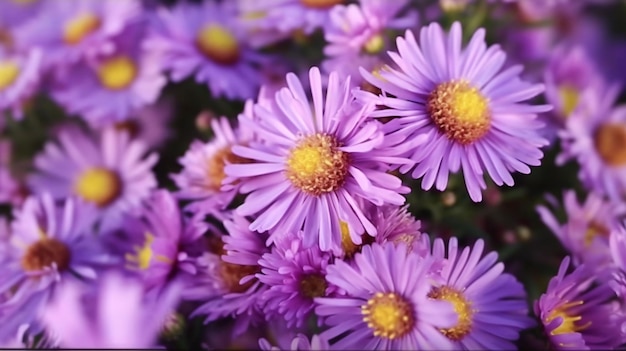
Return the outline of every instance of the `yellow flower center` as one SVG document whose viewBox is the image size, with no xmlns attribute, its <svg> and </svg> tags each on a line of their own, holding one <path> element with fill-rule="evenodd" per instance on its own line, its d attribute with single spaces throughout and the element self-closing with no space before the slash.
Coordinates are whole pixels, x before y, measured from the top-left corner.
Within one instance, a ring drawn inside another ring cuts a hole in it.
<svg viewBox="0 0 626 351">
<path fill-rule="evenodd" d="M 300 0 L 301 4 L 305 6 L 310 8 L 323 9 L 329 8 L 335 5 L 340 4 L 344 1 L 342 0 Z"/>
<path fill-rule="evenodd" d="M 456 341 L 462 340 L 466 335 L 470 333 L 472 325 L 472 319 L 473 315 L 476 311 L 472 309 L 471 304 L 460 291 L 457 290 L 448 286 L 444 286 L 431 289 L 433 290 L 427 296 L 436 300 L 444 300 L 449 302 L 453 305 L 454 309 L 458 316 L 458 322 L 454 327 L 445 329 L 440 329 L 441 333 L 443 334 L 451 340 Z"/>
<path fill-rule="evenodd" d="M 384 49 L 385 45 L 385 43 L 384 38 L 382 34 L 378 33 L 372 37 L 365 43 L 363 48 L 366 53 L 374 55 L 379 53 Z"/>
<path fill-rule="evenodd" d="M 334 191 L 339 188 L 344 184 L 348 172 L 349 164 L 349 155 L 342 151 L 338 150 L 339 144 L 333 136 L 318 133 L 304 138 L 292 149 L 288 157 L 286 175 L 293 185 L 306 193 L 315 196 Z"/>
<path fill-rule="evenodd" d="M 28 247 L 21 261 L 22 268 L 26 271 L 38 271 L 46 267 L 50 267 L 55 262 L 59 271 L 63 271 L 69 267 L 71 257 L 71 253 L 67 246 L 62 242 L 53 238 L 43 237 Z"/>
<path fill-rule="evenodd" d="M 87 170 L 80 174 L 74 186 L 74 192 L 87 201 L 94 203 L 100 207 L 104 207 L 112 202 L 121 194 L 122 188 L 122 182 L 117 173 L 107 169 L 98 167 L 87 169 Z"/>
<path fill-rule="evenodd" d="M 97 73 L 102 85 L 111 90 L 119 90 L 127 87 L 135 80 L 137 73 L 137 67 L 134 61 L 129 57 L 121 55 L 123 56 L 114 56 L 104 61 L 100 66 Z"/>
<path fill-rule="evenodd" d="M 562 106 L 562 113 L 564 117 L 569 117 L 578 105 L 580 95 L 579 91 L 575 88 L 569 85 L 564 85 L 559 88 L 559 95 L 561 100 Z"/>
<path fill-rule="evenodd" d="M 552 336 L 569 333 L 578 332 L 588 328 L 592 323 L 590 321 L 580 326 L 580 321 L 582 320 L 582 316 L 572 316 L 568 310 L 572 307 L 583 305 L 583 301 L 575 301 L 567 304 L 567 302 L 550 312 L 550 314 L 545 318 L 545 322 L 549 323 L 556 318 L 559 317 L 563 318 L 563 322 L 555 329 L 551 333 Z"/>
<path fill-rule="evenodd" d="M 320 297 L 324 296 L 327 287 L 327 283 L 323 275 L 315 273 L 309 274 L 301 278 L 300 283 L 300 291 L 302 295 L 308 298 L 312 299 L 316 297 Z"/>
<path fill-rule="evenodd" d="M 393 339 L 404 336 L 414 327 L 415 323 L 414 311 L 411 302 L 399 295 L 394 293 L 383 293 L 379 292 L 367 301 L 367 303 L 361 306 L 364 322 L 366 322 L 369 328 L 373 330 L 373 335 L 382 338 Z"/>
<path fill-rule="evenodd" d="M 222 26 L 215 24 L 209 24 L 201 29 L 196 38 L 196 45 L 199 51 L 209 59 L 219 64 L 226 65 L 231 65 L 237 62 L 240 57 L 240 50 L 238 40 L 230 30 Z"/>
<path fill-rule="evenodd" d="M 15 82 L 20 73 L 20 69 L 18 65 L 13 62 L 9 61 L 0 62 L 0 91 L 5 89 Z"/>
<path fill-rule="evenodd" d="M 435 125 L 450 139 L 462 144 L 470 144 L 480 139 L 489 131 L 491 124 L 491 116 L 487 100 L 478 89 L 471 87 L 467 82 L 461 81 L 454 81 L 440 84 L 435 89 L 428 97 L 426 106 L 427 111 Z"/>
<path fill-rule="evenodd" d="M 600 126 L 596 131 L 594 137 L 594 142 L 597 152 L 604 162 L 611 166 L 622 166 L 626 165 L 626 125 L 615 123 L 607 123 Z"/>
<path fill-rule="evenodd" d="M 76 44 L 82 41 L 85 37 L 89 35 L 95 31 L 100 27 L 101 23 L 100 19 L 96 16 L 90 13 L 85 13 L 78 16 L 71 20 L 65 25 L 64 29 L 63 38 L 66 43 L 72 45 Z"/>
<path fill-rule="evenodd" d="M 589 225 L 585 233 L 584 240 L 585 247 L 589 247 L 595 238 L 599 236 L 606 238 L 608 238 L 611 232 L 603 225 L 594 221 L 592 221 Z"/>
<path fill-rule="evenodd" d="M 363 242 L 359 245 L 355 244 L 350 236 L 348 224 L 344 221 L 340 221 L 340 227 L 342 239 L 342 247 L 344 254 L 344 258 L 349 258 L 353 257 L 355 253 L 360 252 L 364 245 L 369 245 L 375 242 L 375 238 L 365 232 L 361 237 Z"/>
</svg>

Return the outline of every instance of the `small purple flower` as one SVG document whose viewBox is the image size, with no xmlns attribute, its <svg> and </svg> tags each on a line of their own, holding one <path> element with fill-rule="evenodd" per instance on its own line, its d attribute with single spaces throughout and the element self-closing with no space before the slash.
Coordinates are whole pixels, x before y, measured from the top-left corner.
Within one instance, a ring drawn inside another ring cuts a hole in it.
<svg viewBox="0 0 626 351">
<path fill-rule="evenodd" d="M 414 252 L 408 252 L 406 246 L 389 243 L 383 245 L 375 244 L 364 247 L 362 252 L 355 255 L 353 265 L 339 260 L 328 267 L 326 279 L 344 292 L 345 296 L 315 298 L 319 305 L 315 310 L 317 315 L 324 318 L 325 323 L 330 327 L 320 335 L 328 340 L 343 336 L 331 346 L 338 349 L 387 350 L 450 349 L 451 342 L 438 330 L 442 328 L 451 328 L 457 324 L 457 317 L 451 303 L 432 299 L 427 297 L 432 287 L 431 283 L 434 277 L 431 273 L 433 258 L 429 256 L 423 257 Z"/>
<path fill-rule="evenodd" d="M 151 169 L 159 157 L 154 153 L 144 157 L 146 150 L 145 145 L 138 141 L 131 141 L 128 134 L 109 128 L 104 130 L 98 135 L 99 140 L 76 129 L 69 129 L 60 133 L 57 142 L 52 142 L 46 145 L 42 153 L 36 157 L 34 162 L 36 171 L 29 179 L 32 189 L 36 192 L 48 191 L 57 199 L 75 195 L 99 208 L 102 229 L 112 228 L 118 225 L 122 215 L 131 209 L 136 208 L 146 199 L 157 184 Z"/>
<path fill-rule="evenodd" d="M 414 146 L 409 152 L 410 158 L 418 164 L 411 173 L 414 178 L 423 177 L 421 185 L 425 191 L 433 187 L 443 192 L 448 184 L 449 173 L 455 173 L 462 169 L 467 189 L 472 200 L 477 202 L 482 200 L 481 189 L 487 189 L 482 172 L 487 171 L 491 179 L 499 186 L 505 184 L 512 186 L 514 181 L 511 172 L 530 173 L 529 165 L 538 166 L 543 155 L 541 148 L 549 143 L 538 133 L 544 124 L 536 120 L 536 113 L 551 110 L 547 105 L 530 105 L 524 102 L 542 92 L 543 86 L 523 82 L 519 77 L 522 67 L 517 66 L 501 71 L 507 55 L 496 45 L 487 49 L 484 28 L 475 32 L 465 50 L 461 48 L 462 35 L 461 24 L 457 22 L 452 25 L 451 32 L 447 36 L 439 24 L 433 23 L 420 31 L 420 46 L 410 30 L 403 38 L 397 38 L 398 53 L 390 52 L 390 56 L 399 68 L 387 67 L 379 71 L 378 78 L 361 68 L 361 73 L 368 82 L 381 89 L 385 94 L 379 97 L 369 93 L 358 94 L 361 100 L 376 103 L 384 107 L 371 113 L 371 117 L 397 117 L 390 121 L 401 131 Z M 400 166 L 400 172 L 408 172 L 414 165 Z"/>
<path fill-rule="evenodd" d="M 270 106 L 256 105 L 254 109 L 256 119 L 249 122 L 257 140 L 248 146 L 233 146 L 233 154 L 252 160 L 246 164 L 230 164 L 225 167 L 226 182 L 241 181 L 240 193 L 249 193 L 245 201 L 236 211 L 241 215 L 258 215 L 249 229 L 262 232 L 279 228 L 283 232 L 296 232 L 304 227 L 304 246 L 309 247 L 318 243 L 323 251 L 333 250 L 340 252 L 341 239 L 340 222 L 345 221 L 356 243 L 359 239 L 359 235 L 366 231 L 372 235 L 376 235 L 376 229 L 364 215 L 357 201 L 359 199 L 379 205 L 386 203 L 400 205 L 406 202 L 401 193 L 409 192 L 399 178 L 386 172 L 397 158 L 382 154 L 380 149 L 400 141 L 396 139 L 386 138 L 378 122 L 365 119 L 374 108 L 373 104 L 357 104 L 351 92 L 350 79 L 341 82 L 337 73 L 331 73 L 326 94 L 322 90 L 320 71 L 314 66 L 309 72 L 312 94 L 312 106 L 301 83 L 294 74 L 287 74 L 287 86 L 278 91 Z"/>
<path fill-rule="evenodd" d="M 126 277 L 116 272 L 110 272 L 102 277 L 96 284 L 89 285 L 76 281 L 63 284 L 55 293 L 43 313 L 43 320 L 49 330 L 59 337 L 61 346 L 65 348 L 76 348 L 137 349 L 154 347 L 158 336 L 167 318 L 177 305 L 180 294 L 180 286 L 175 284 L 167 286 L 157 294 L 145 294 L 143 285 L 140 281 Z"/>
<path fill-rule="evenodd" d="M 568 256 L 561 263 L 558 274 L 550 280 L 546 291 L 534 304 L 535 313 L 543 324 L 546 335 L 549 337 L 552 347 L 558 350 L 612 349 L 618 346 L 621 342 L 620 326 L 613 322 L 612 317 L 613 308 L 611 301 L 615 295 L 607 284 L 594 285 L 594 273 L 584 265 L 580 265 L 573 272 L 566 274 L 571 262 Z"/>
<path fill-rule="evenodd" d="M 313 335 L 310 339 L 306 336 L 302 334 L 297 334 L 291 341 L 289 345 L 285 345 L 273 346 L 268 340 L 263 338 L 259 340 L 259 346 L 261 350 L 266 351 L 296 350 L 303 351 L 313 351 L 311 350 L 324 351 L 331 349 L 328 341 L 319 335 Z"/>
<path fill-rule="evenodd" d="M 41 75 L 41 66 L 42 52 L 38 49 L 32 49 L 22 53 L 8 53 L 0 50 L 0 110 L 10 109 L 13 113 L 13 117 L 20 119 L 23 114 L 23 106 L 36 92 L 39 87 Z"/>
</svg>

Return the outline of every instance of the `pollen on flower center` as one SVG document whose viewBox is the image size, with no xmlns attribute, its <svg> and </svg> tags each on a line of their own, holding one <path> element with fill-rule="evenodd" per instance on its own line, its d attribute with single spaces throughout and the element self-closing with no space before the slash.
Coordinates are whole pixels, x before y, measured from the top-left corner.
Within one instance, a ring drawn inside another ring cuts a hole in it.
<svg viewBox="0 0 626 351">
<path fill-rule="evenodd" d="M 317 273 L 313 273 L 301 277 L 299 285 L 301 294 L 306 297 L 312 299 L 316 297 L 320 297 L 324 296 L 327 287 L 327 283 L 323 275 Z"/>
<path fill-rule="evenodd" d="M 582 325 L 579 324 L 582 319 L 581 315 L 572 315 L 569 309 L 573 307 L 579 306 L 583 304 L 583 301 L 573 301 L 575 302 L 565 303 L 551 311 L 549 315 L 545 319 L 545 324 L 549 323 L 557 317 L 561 317 L 563 321 L 557 328 L 551 331 L 551 336 L 562 334 L 572 333 L 581 331 L 588 328 L 591 324 L 591 321 L 588 322 Z"/>
<path fill-rule="evenodd" d="M 20 71 L 19 66 L 13 62 L 9 61 L 0 62 L 0 91 L 5 89 L 15 82 L 15 81 L 19 75 Z"/>
<path fill-rule="evenodd" d="M 465 145 L 470 144 L 480 139 L 489 131 L 491 124 L 491 114 L 489 109 L 488 100 L 483 96 L 479 90 L 470 86 L 467 82 L 461 81 L 453 81 L 440 84 L 432 91 L 428 97 L 426 106 L 427 111 L 433 122 L 448 138 Z"/>
<path fill-rule="evenodd" d="M 349 155 L 338 149 L 340 145 L 333 136 L 318 133 L 304 138 L 292 149 L 288 157 L 286 175 L 293 185 L 303 191 L 311 195 L 315 196 L 334 191 L 339 188 L 344 184 L 348 172 L 349 164 Z"/>
<path fill-rule="evenodd" d="M 403 336 L 411 330 L 415 324 L 415 318 L 411 302 L 399 295 L 394 293 L 383 293 L 379 292 L 369 299 L 366 304 L 362 305 L 361 310 L 363 315 L 363 319 L 373 331 L 374 336 L 390 339 L 394 339 Z"/>
<path fill-rule="evenodd" d="M 450 302 L 458 316 L 458 322 L 454 327 L 440 330 L 445 336 L 454 341 L 461 341 L 466 335 L 470 333 L 472 325 L 472 318 L 475 311 L 472 309 L 471 304 L 465 297 L 462 292 L 448 286 L 443 286 L 441 287 L 433 288 L 427 297 L 438 300 L 444 300 Z"/>
<path fill-rule="evenodd" d="M 134 61 L 128 56 L 121 55 L 112 57 L 104 61 L 100 66 L 97 73 L 102 85 L 112 90 L 118 90 L 126 88 L 133 82 L 137 75 L 137 67 Z"/>
<path fill-rule="evenodd" d="M 75 193 L 82 197 L 86 201 L 92 202 L 101 207 L 108 205 L 112 202 L 121 194 L 122 188 L 122 183 L 119 177 L 119 175 L 112 171 L 104 168 L 94 167 L 86 170 L 81 174 L 79 176 L 75 183 L 74 188 Z"/>
<path fill-rule="evenodd" d="M 240 50 L 238 40 L 230 30 L 220 25 L 214 24 L 209 24 L 202 28 L 199 32 L 196 38 L 196 45 L 199 51 L 211 60 L 219 64 L 226 65 L 231 65 L 237 62 L 240 57 Z"/>
<path fill-rule="evenodd" d="M 150 267 L 150 265 L 153 255 L 153 251 L 151 246 L 154 240 L 154 235 L 146 231 L 145 236 L 145 240 L 143 246 L 139 247 L 137 246 L 133 247 L 137 254 L 133 254 L 127 253 L 124 258 L 129 262 L 136 265 L 138 269 L 144 270 Z"/>
<path fill-rule="evenodd" d="M 100 19 L 96 16 L 90 13 L 86 13 L 76 17 L 68 22 L 65 26 L 63 35 L 63 39 L 66 43 L 71 45 L 76 44 L 83 40 L 87 36 L 97 30 L 101 25 Z"/>
<path fill-rule="evenodd" d="M 312 8 L 322 9 L 329 8 L 335 5 L 340 4 L 344 1 L 342 0 L 300 0 L 301 4 L 307 7 Z"/>
<path fill-rule="evenodd" d="M 615 123 L 607 123 L 600 126 L 596 131 L 594 137 L 594 141 L 595 147 L 599 155 L 608 165 L 615 166 L 622 166 L 626 165 L 626 125 Z"/>
<path fill-rule="evenodd" d="M 232 146 L 228 145 L 220 149 L 209 159 L 209 163 L 207 169 L 207 181 L 206 183 L 209 190 L 215 191 L 219 191 L 226 176 L 224 170 L 225 165 L 230 164 L 240 164 L 249 162 L 249 159 L 238 156 L 232 152 Z"/>
<path fill-rule="evenodd" d="M 381 52 L 384 48 L 385 47 L 385 43 L 384 38 L 382 34 L 378 33 L 373 36 L 364 44 L 363 48 L 366 53 L 371 54 L 377 54 Z"/>
<path fill-rule="evenodd" d="M 610 231 L 603 225 L 594 221 L 592 221 L 589 225 L 585 233 L 584 238 L 584 243 L 586 247 L 589 247 L 593 241 L 597 236 L 601 236 L 607 238 L 609 237 Z"/>
<path fill-rule="evenodd" d="M 559 95 L 562 105 L 562 112 L 565 117 L 569 117 L 576 107 L 577 107 L 580 95 L 579 91 L 575 88 L 569 85 L 564 85 L 559 88 Z"/>
<path fill-rule="evenodd" d="M 22 268 L 27 271 L 38 271 L 46 267 L 50 267 L 54 262 L 56 265 L 58 270 L 62 271 L 68 268 L 70 263 L 71 253 L 67 246 L 62 242 L 56 239 L 46 237 L 39 240 L 28 247 L 21 261 Z"/>
</svg>

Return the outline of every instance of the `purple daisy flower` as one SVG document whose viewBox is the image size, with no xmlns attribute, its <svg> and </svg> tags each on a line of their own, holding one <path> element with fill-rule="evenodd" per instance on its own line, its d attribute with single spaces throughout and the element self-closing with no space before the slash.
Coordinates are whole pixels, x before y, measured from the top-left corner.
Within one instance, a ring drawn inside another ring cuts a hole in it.
<svg viewBox="0 0 626 351">
<path fill-rule="evenodd" d="M 626 213 L 626 206 L 621 203 L 610 203 L 594 193 L 589 193 L 583 203 L 579 203 L 573 190 L 565 191 L 563 199 L 564 207 L 567 216 L 565 222 L 561 223 L 547 207 L 538 205 L 537 209 L 543 221 L 559 239 L 565 248 L 571 253 L 573 262 L 576 266 L 583 263 L 591 269 L 604 281 L 610 277 L 610 272 L 606 269 L 613 265 L 610 257 L 609 238 L 611 232 L 617 228 L 618 218 Z"/>
<path fill-rule="evenodd" d="M 141 2 L 134 0 L 123 1 L 111 0 L 78 0 L 73 2 L 43 1 L 37 16 L 19 28 L 21 29 L 15 32 L 15 40 L 20 48 L 39 47 L 45 52 L 44 63 L 45 68 L 62 66 L 66 69 L 84 57 L 105 53 L 111 53 L 116 45 L 110 40 L 124 31 L 128 25 L 139 20 L 141 12 Z"/>
<path fill-rule="evenodd" d="M 149 48 L 159 51 L 163 56 L 164 69 L 169 70 L 172 81 L 179 81 L 194 74 L 197 83 L 206 83 L 214 96 L 232 99 L 246 99 L 254 96 L 264 79 L 260 67 L 269 63 L 269 56 L 255 51 L 248 45 L 246 33 L 238 22 L 235 1 L 223 1 L 205 0 L 202 4 L 180 3 L 170 9 L 163 7 L 158 9 L 153 31 L 145 43 Z"/>
<path fill-rule="evenodd" d="M 0 110 L 11 109 L 14 118 L 21 118 L 23 114 L 22 109 L 23 104 L 36 93 L 38 88 L 41 74 L 41 66 L 42 52 L 38 49 L 32 49 L 22 53 L 10 53 L 0 50 Z"/>
<path fill-rule="evenodd" d="M 98 55 L 82 61 L 72 67 L 68 74 L 58 79 L 51 91 L 52 97 L 70 113 L 79 114 L 95 127 L 107 122 L 119 122 L 130 118 L 137 109 L 153 103 L 157 100 L 161 90 L 166 83 L 166 79 L 161 70 L 160 59 L 156 53 L 142 48 L 141 42 L 145 28 L 141 23 L 130 27 L 121 34 L 111 39 L 115 45 L 115 50 L 105 55 Z"/>
<path fill-rule="evenodd" d="M 47 144 L 42 153 L 35 158 L 36 173 L 30 175 L 29 182 L 35 192 L 48 191 L 57 199 L 75 195 L 90 203 L 97 205 L 100 213 L 100 221 L 103 230 L 117 226 L 123 214 L 138 206 L 146 199 L 157 184 L 151 169 L 158 159 L 158 155 L 152 154 L 144 157 L 146 150 L 145 145 L 138 141 L 131 141 L 128 134 L 109 128 L 102 131 L 97 140 L 75 128 L 60 132 L 58 141 Z"/>
<path fill-rule="evenodd" d="M 278 228 L 283 232 L 296 232 L 302 229 L 307 234 L 304 239 L 305 248 L 318 244 L 323 251 L 334 250 L 340 252 L 341 239 L 340 222 L 345 221 L 356 242 L 363 231 L 376 236 L 376 229 L 364 215 L 356 199 L 360 199 L 379 205 L 386 203 L 400 205 L 406 201 L 400 193 L 409 192 L 398 177 L 386 172 L 395 159 L 377 150 L 401 141 L 386 138 L 377 121 L 367 120 L 366 116 L 375 108 L 372 104 L 361 105 L 355 101 L 351 91 L 350 79 L 340 82 L 338 75 L 334 72 L 330 74 L 325 100 L 322 88 L 321 77 L 318 67 L 312 67 L 309 73 L 313 102 L 311 106 L 303 87 L 294 74 L 287 74 L 287 87 L 280 90 L 268 107 L 257 104 L 254 109 L 257 119 L 248 122 L 259 142 L 251 142 L 249 146 L 233 146 L 233 154 L 252 160 L 247 164 L 231 164 L 224 167 L 228 178 L 224 182 L 241 181 L 240 193 L 249 193 L 245 201 L 236 211 L 241 215 L 259 215 L 250 226 L 251 230 L 262 232 Z"/>
<path fill-rule="evenodd" d="M 444 281 L 434 285 L 428 296 L 436 300 L 448 301 L 453 305 L 458 317 L 457 323 L 452 328 L 440 329 L 441 333 L 454 343 L 454 349 L 469 350 L 483 349 L 487 350 L 506 349 L 515 349 L 515 342 L 519 337 L 519 332 L 534 325 L 533 320 L 529 317 L 525 291 L 521 283 L 511 274 L 503 273 L 504 265 L 497 261 L 497 252 L 492 252 L 481 258 L 484 248 L 484 242 L 478 239 L 472 248 L 468 247 L 459 250 L 457 238 L 451 237 L 448 246 L 447 255 L 443 239 L 435 239 L 433 246 L 433 256 L 440 259 L 447 259 L 441 272 Z"/>
<path fill-rule="evenodd" d="M 465 50 L 461 48 L 461 24 L 455 21 L 447 37 L 438 23 L 433 23 L 421 30 L 419 46 L 410 30 L 404 37 L 396 39 L 399 53 L 389 52 L 390 57 L 399 67 L 380 70 L 378 78 L 362 69 L 361 73 L 367 81 L 395 98 L 385 95 L 378 97 L 370 93 L 358 94 L 362 100 L 375 102 L 385 107 L 372 113 L 372 117 L 396 117 L 392 122 L 415 143 L 410 156 L 417 164 L 411 175 L 415 178 L 423 177 L 421 185 L 424 190 L 434 187 L 443 191 L 447 187 L 449 173 L 455 173 L 462 169 L 467 189 L 472 200 L 477 202 L 482 200 L 481 188 L 486 189 L 483 173 L 485 169 L 497 185 L 513 185 L 512 172 L 530 173 L 529 165 L 538 166 L 543 155 L 541 148 L 549 143 L 538 134 L 543 124 L 536 120 L 536 113 L 551 110 L 547 105 L 534 106 L 522 102 L 542 92 L 543 86 L 523 82 L 518 78 L 522 66 L 515 66 L 500 72 L 505 60 L 505 53 L 496 45 L 486 49 L 484 28 L 475 32 Z M 409 171 L 413 166 L 407 165 L 400 168 L 403 173 Z"/>
<path fill-rule="evenodd" d="M 268 340 L 263 338 L 259 340 L 259 346 L 261 350 L 266 351 L 296 350 L 305 351 L 310 351 L 315 350 L 322 351 L 331 350 L 330 346 L 327 340 L 319 335 L 313 335 L 310 339 L 306 336 L 302 334 L 297 334 L 291 341 L 288 345 L 283 345 L 273 346 Z"/>
<path fill-rule="evenodd" d="M 623 146 L 626 139 L 626 105 L 617 106 L 613 105 L 619 94 L 619 87 L 615 85 L 603 93 L 597 94 L 587 99 L 584 108 L 577 109 L 566 122 L 565 129 L 559 132 L 562 144 L 562 152 L 557 157 L 556 161 L 559 165 L 570 159 L 575 158 L 580 166 L 579 177 L 588 189 L 607 196 L 615 202 L 621 201 L 626 193 L 626 150 Z"/>
<path fill-rule="evenodd" d="M 594 273 L 584 265 L 580 265 L 573 272 L 566 274 L 570 263 L 570 257 L 565 257 L 562 262 L 557 275 L 550 280 L 546 291 L 534 304 L 535 313 L 540 319 L 553 348 L 559 350 L 606 349 L 613 349 L 621 343 L 620 326 L 612 320 L 613 305 L 609 302 L 616 296 L 607 284 L 594 285 Z"/>
<path fill-rule="evenodd" d="M 175 284 L 166 286 L 159 294 L 145 295 L 142 282 L 124 276 L 116 272 L 110 272 L 102 277 L 97 284 L 89 285 L 77 281 L 64 284 L 55 293 L 43 313 L 43 320 L 49 330 L 59 337 L 61 346 L 65 348 L 77 348 L 138 349 L 154 347 L 158 336 L 168 316 L 175 308 L 180 296 L 180 286 Z"/>
<path fill-rule="evenodd" d="M 114 263 L 114 259 L 108 255 L 93 234 L 93 227 L 97 213 L 93 207 L 72 199 L 66 200 L 61 206 L 57 206 L 49 194 L 44 194 L 39 197 L 29 197 L 21 208 L 14 211 L 15 219 L 11 225 L 12 233 L 8 242 L 1 244 L 9 246 L 3 249 L 2 266 L 0 273 L 0 296 L 7 296 L 0 303 L 0 316 L 3 324 L 1 340 L 6 340 L 6 333 L 14 333 L 18 327 L 17 322 L 30 323 L 35 321 L 42 305 L 48 298 L 54 286 L 61 282 L 74 279 L 78 276 L 84 279 L 92 279 L 96 277 L 98 268 Z"/>
<path fill-rule="evenodd" d="M 337 292 L 337 288 L 325 280 L 327 266 L 331 263 L 332 255 L 321 251 L 317 245 L 307 248 L 303 247 L 303 231 L 293 235 L 286 235 L 276 240 L 275 245 L 269 253 L 264 254 L 258 262 L 261 267 L 261 273 L 256 274 L 257 279 L 269 287 L 261 297 L 267 319 L 282 316 L 286 321 L 288 327 L 299 327 L 303 325 L 316 305 L 315 298 L 319 297 L 332 296 Z"/>
<path fill-rule="evenodd" d="M 315 298 L 319 305 L 315 310 L 316 314 L 325 318 L 325 323 L 330 327 L 320 335 L 330 340 L 349 332 L 331 346 L 338 349 L 388 350 L 411 349 L 449 349 L 451 343 L 438 329 L 454 327 L 457 323 L 457 316 L 451 303 L 432 299 L 428 297 L 434 277 L 431 273 L 433 258 L 429 256 L 423 257 L 408 251 L 406 245 L 394 245 L 390 243 L 382 245 L 376 244 L 364 247 L 362 252 L 355 255 L 353 265 L 339 260 L 327 268 L 327 281 L 345 292 L 345 296 Z"/>
</svg>

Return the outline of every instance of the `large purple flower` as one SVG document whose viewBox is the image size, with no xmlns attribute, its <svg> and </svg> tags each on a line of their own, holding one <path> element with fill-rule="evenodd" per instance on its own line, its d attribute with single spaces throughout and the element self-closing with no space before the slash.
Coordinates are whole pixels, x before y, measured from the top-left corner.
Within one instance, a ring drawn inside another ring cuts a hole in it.
<svg viewBox="0 0 626 351">
<path fill-rule="evenodd" d="M 356 199 L 360 199 L 379 205 L 387 203 L 401 205 L 405 200 L 401 194 L 408 191 L 397 177 L 386 172 L 396 159 L 382 154 L 379 149 L 400 142 L 391 138 L 386 138 L 378 122 L 365 119 L 374 108 L 373 104 L 360 104 L 355 101 L 351 92 L 350 79 L 340 82 L 337 73 L 331 73 L 325 99 L 322 89 L 320 71 L 314 66 L 309 73 L 313 101 L 311 105 L 302 85 L 293 73 L 287 75 L 287 86 L 278 91 L 270 106 L 256 105 L 254 111 L 258 119 L 249 122 L 259 142 L 251 142 L 249 146 L 236 146 L 232 148 L 233 154 L 253 160 L 246 164 L 233 164 L 225 166 L 225 172 L 231 181 L 242 181 L 240 192 L 249 194 L 243 204 L 235 210 L 242 215 L 258 215 L 249 229 L 262 232 L 278 228 L 284 232 L 305 231 L 304 243 L 307 248 L 318 243 L 323 251 L 333 250 L 340 251 L 341 240 L 340 221 L 346 222 L 354 243 L 360 243 L 360 235 L 365 231 L 376 236 L 376 229 L 364 215 Z"/>
<path fill-rule="evenodd" d="M 398 53 L 388 53 L 398 68 L 387 67 L 379 71 L 377 77 L 362 69 L 362 73 L 366 80 L 386 93 L 379 97 L 369 93 L 359 94 L 362 100 L 375 102 L 384 107 L 372 113 L 372 117 L 397 117 L 391 122 L 407 136 L 408 143 L 415 144 L 409 155 L 417 164 L 412 173 L 413 178 L 423 177 L 421 185 L 424 190 L 434 187 L 439 190 L 445 190 L 449 175 L 462 169 L 467 189 L 472 200 L 482 201 L 481 188 L 486 189 L 483 173 L 484 169 L 497 185 L 513 185 L 512 172 L 530 173 L 529 165 L 538 166 L 543 155 L 541 148 L 549 143 L 538 134 L 543 123 L 536 120 L 536 113 L 548 111 L 551 107 L 543 105 L 534 106 L 523 102 L 542 92 L 543 86 L 523 82 L 519 77 L 521 66 L 514 66 L 501 72 L 506 56 L 497 45 L 486 48 L 484 28 L 475 32 L 465 50 L 461 48 L 462 33 L 461 24 L 457 22 L 452 25 L 450 34 L 446 35 L 439 24 L 433 23 L 421 30 L 419 46 L 412 32 L 407 31 L 405 37 L 397 39 Z M 412 164 L 399 168 L 403 172 L 410 171 Z"/>
</svg>

